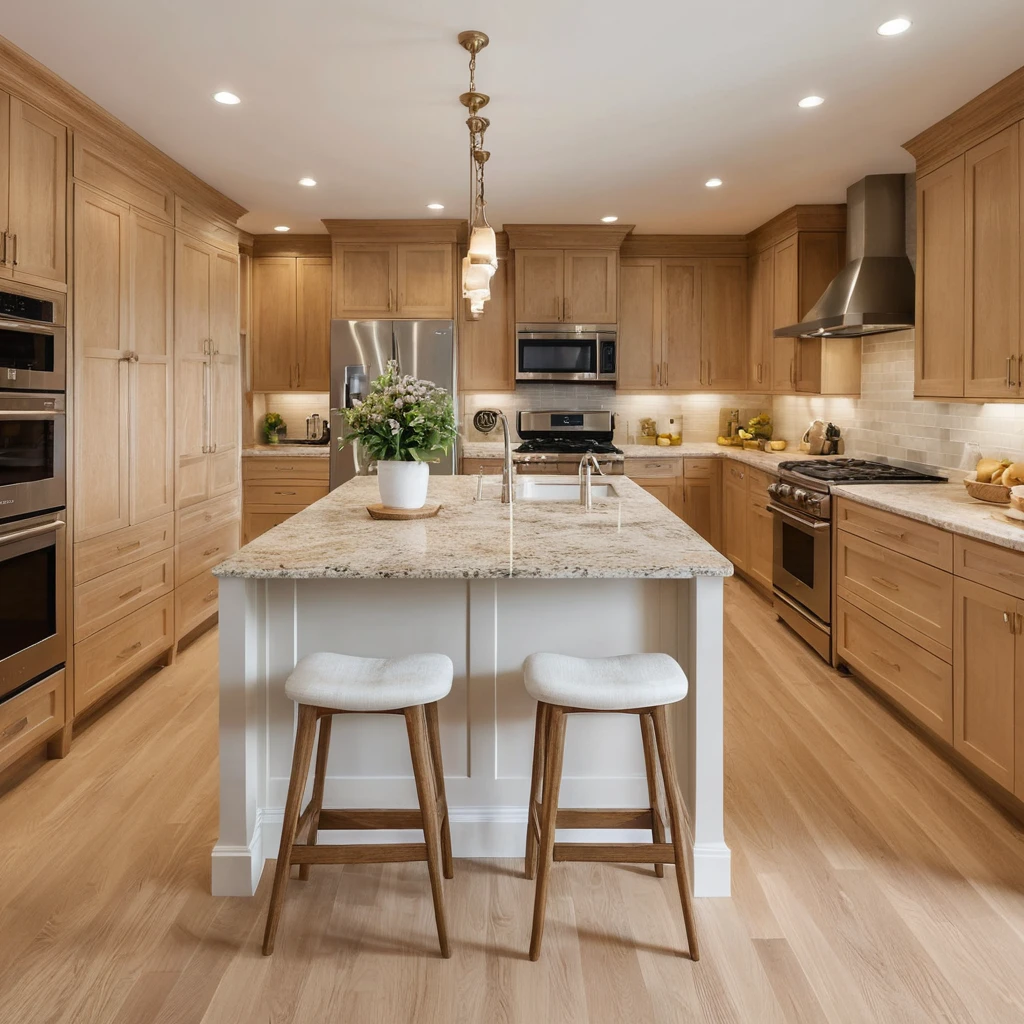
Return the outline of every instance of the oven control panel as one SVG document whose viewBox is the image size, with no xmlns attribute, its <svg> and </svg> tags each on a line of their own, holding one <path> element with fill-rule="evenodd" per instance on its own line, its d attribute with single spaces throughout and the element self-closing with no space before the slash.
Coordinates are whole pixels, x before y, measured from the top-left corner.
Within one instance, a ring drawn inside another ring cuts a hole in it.
<svg viewBox="0 0 1024 1024">
<path fill-rule="evenodd" d="M 778 504 L 817 519 L 829 519 L 831 514 L 829 493 L 813 490 L 783 481 L 770 483 L 768 490 L 770 497 Z"/>
</svg>

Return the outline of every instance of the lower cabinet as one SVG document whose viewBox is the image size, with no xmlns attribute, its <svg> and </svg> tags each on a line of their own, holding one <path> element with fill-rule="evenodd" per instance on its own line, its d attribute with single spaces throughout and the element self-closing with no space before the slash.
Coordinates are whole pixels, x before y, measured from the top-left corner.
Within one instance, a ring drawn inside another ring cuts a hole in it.
<svg viewBox="0 0 1024 1024">
<path fill-rule="evenodd" d="M 61 668 L 0 705 L 0 771 L 29 751 L 60 731 L 65 722 L 65 670 Z"/>
<path fill-rule="evenodd" d="M 732 461 L 726 461 L 723 471 L 722 496 L 722 552 L 733 564 L 737 570 L 743 571 L 747 570 L 748 554 L 748 516 L 749 508 L 746 467 Z"/>
<path fill-rule="evenodd" d="M 175 641 L 179 640 L 209 620 L 217 612 L 216 582 L 210 571 L 239 548 L 240 527 L 238 493 L 233 493 L 179 510 L 176 514 L 177 535 L 175 585 L 175 609 L 185 614 L 175 620 Z M 213 590 L 215 597 L 207 601 L 202 599 Z"/>
<path fill-rule="evenodd" d="M 768 475 L 752 469 L 748 478 L 747 565 L 748 576 L 770 593 L 773 585 L 774 546 L 774 514 L 769 510 L 767 488 L 770 479 Z"/>
<path fill-rule="evenodd" d="M 243 459 L 243 543 L 247 543 L 281 523 L 326 495 L 329 489 L 329 459 L 315 456 L 288 457 L 254 456 Z"/>
</svg>

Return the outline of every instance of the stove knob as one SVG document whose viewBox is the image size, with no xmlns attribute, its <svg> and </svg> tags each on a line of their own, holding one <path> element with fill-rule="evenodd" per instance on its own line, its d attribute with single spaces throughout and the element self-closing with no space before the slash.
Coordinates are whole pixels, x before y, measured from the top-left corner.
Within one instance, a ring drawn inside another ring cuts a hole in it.
<svg viewBox="0 0 1024 1024">
<path fill-rule="evenodd" d="M 798 487 L 793 489 L 791 497 L 793 501 L 802 506 L 806 506 L 810 498 L 809 492 L 804 489 Z"/>
<path fill-rule="evenodd" d="M 780 497 L 788 497 L 792 494 L 793 490 L 792 486 L 787 483 L 779 483 L 773 486 L 776 488 L 774 492 Z"/>
</svg>

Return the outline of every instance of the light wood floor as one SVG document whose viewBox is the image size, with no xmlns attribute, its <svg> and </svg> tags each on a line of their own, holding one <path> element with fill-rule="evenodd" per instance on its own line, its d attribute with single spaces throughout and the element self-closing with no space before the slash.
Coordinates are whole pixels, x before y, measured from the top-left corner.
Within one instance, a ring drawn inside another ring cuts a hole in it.
<svg viewBox="0 0 1024 1024">
<path fill-rule="evenodd" d="M 266 871 L 257 899 L 215 899 L 208 894 L 209 852 L 216 835 L 216 642 L 212 633 L 82 731 L 67 761 L 43 763 L 0 796 L 0 1022 L 118 1024 L 386 1022 L 393 1024 L 632 1022 L 855 1022 L 1019 1022 L 1024 1020 L 1024 836 L 951 768 L 928 751 L 853 682 L 835 674 L 775 622 L 768 606 L 741 582 L 727 583 L 727 834 L 734 856 L 734 899 L 696 901 L 703 959 L 696 965 L 674 953 L 684 943 L 672 872 L 659 882 L 648 867 L 555 865 L 542 961 L 528 962 L 532 886 L 520 877 L 521 862 L 459 862 L 446 892 L 454 958 L 439 960 L 425 865 L 314 867 L 309 884 L 291 883 L 273 959 L 260 956 L 261 932 L 272 872 Z"/>
</svg>

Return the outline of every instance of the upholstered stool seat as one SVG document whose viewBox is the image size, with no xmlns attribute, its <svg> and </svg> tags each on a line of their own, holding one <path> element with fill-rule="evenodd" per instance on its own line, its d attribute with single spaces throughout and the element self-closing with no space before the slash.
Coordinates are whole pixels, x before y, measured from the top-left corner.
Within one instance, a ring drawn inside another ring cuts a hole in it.
<svg viewBox="0 0 1024 1024">
<path fill-rule="evenodd" d="M 451 689 L 453 677 L 453 663 L 447 656 L 440 654 L 420 654 L 389 658 L 365 658 L 327 652 L 317 652 L 301 659 L 286 681 L 284 694 L 294 702 L 342 711 L 370 713 L 395 710 L 417 705 L 430 704 L 447 696 Z"/>
<path fill-rule="evenodd" d="M 538 701 L 600 711 L 614 711 L 676 703 L 686 698 L 688 686 L 687 679 L 679 664 L 667 654 L 655 653 L 596 658 L 585 658 L 549 653 L 538 653 L 529 656 L 524 663 L 524 680 L 527 691 Z"/>
</svg>

